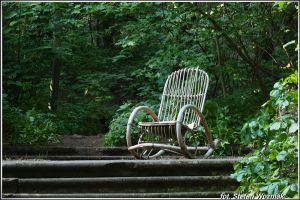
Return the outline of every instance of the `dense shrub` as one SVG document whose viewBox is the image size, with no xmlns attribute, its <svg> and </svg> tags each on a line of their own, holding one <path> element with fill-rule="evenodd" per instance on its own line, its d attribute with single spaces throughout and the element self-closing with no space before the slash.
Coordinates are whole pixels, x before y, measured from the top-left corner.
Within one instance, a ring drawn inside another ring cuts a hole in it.
<svg viewBox="0 0 300 200">
<path fill-rule="evenodd" d="M 244 193 L 282 194 L 286 197 L 298 198 L 298 166 L 297 162 L 298 158 L 298 87 L 297 71 L 288 77 L 278 82 L 274 85 L 274 89 L 270 93 L 270 98 L 262 107 L 255 118 L 246 123 L 241 132 L 241 137 L 243 144 L 250 145 L 256 150 L 252 153 L 248 155 L 234 166 L 235 172 L 232 176 L 238 180 L 241 184 L 238 191 Z"/>
<path fill-rule="evenodd" d="M 253 92 L 254 89 L 250 89 L 242 91 L 238 90 L 229 95 L 225 98 L 219 98 L 209 99 L 206 101 L 203 113 L 213 136 L 213 138 L 218 138 L 220 142 L 217 150 L 214 154 L 221 155 L 232 155 L 232 149 L 233 145 L 237 145 L 241 144 L 240 136 L 240 131 L 243 126 L 244 122 L 255 113 L 259 109 L 259 105 L 262 101 L 262 97 L 259 95 L 254 95 Z M 239 109 L 241 108 L 247 108 L 245 109 Z"/>
<path fill-rule="evenodd" d="M 62 125 L 57 119 L 55 114 L 49 113 L 43 113 L 39 112 L 34 109 L 29 110 L 24 113 L 23 111 L 17 108 L 10 106 L 5 99 L 3 102 L 3 110 L 5 114 L 3 116 L 3 134 L 7 139 L 9 141 L 14 144 L 31 144 L 50 143 L 54 143 L 58 142 L 58 137 L 59 129 L 61 129 Z"/>
<path fill-rule="evenodd" d="M 159 103 L 155 101 L 144 101 L 146 102 L 141 102 L 136 104 L 130 103 L 126 103 L 120 106 L 120 107 L 115 114 L 109 126 L 109 132 L 106 134 L 105 139 L 105 144 L 111 146 L 125 146 L 126 144 L 126 128 L 129 117 L 134 108 L 138 106 L 147 106 L 151 108 L 156 114 L 158 113 L 158 109 Z M 146 119 L 151 120 L 148 115 L 143 112 L 142 112 L 137 116 L 136 120 L 140 121 Z M 133 133 L 132 138 L 133 142 L 134 141 L 138 139 L 138 135 Z"/>
</svg>

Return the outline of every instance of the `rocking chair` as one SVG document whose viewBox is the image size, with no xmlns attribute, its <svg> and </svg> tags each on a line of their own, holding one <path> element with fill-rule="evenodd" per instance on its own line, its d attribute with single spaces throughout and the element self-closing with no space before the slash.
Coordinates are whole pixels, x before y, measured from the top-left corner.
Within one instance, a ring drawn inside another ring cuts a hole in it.
<svg viewBox="0 0 300 200">
<path fill-rule="evenodd" d="M 139 106 L 134 109 L 129 118 L 127 125 L 126 137 L 128 149 L 133 156 L 139 159 L 144 159 L 155 158 L 161 155 L 167 151 L 181 155 L 183 155 L 188 158 L 198 158 L 200 153 L 204 152 L 203 158 L 206 158 L 212 154 L 217 145 L 218 141 L 217 139 L 213 141 L 212 136 L 202 113 L 204 103 L 208 86 L 209 78 L 206 72 L 197 68 L 185 68 L 174 72 L 167 78 L 163 92 L 158 117 L 148 106 Z M 154 120 L 151 122 L 147 121 L 145 122 L 137 121 L 137 116 L 140 111 L 143 111 L 148 114 Z M 199 139 L 199 130 L 204 130 L 207 142 L 201 145 Z M 138 141 L 132 141 L 132 134 L 138 135 Z"/>
</svg>

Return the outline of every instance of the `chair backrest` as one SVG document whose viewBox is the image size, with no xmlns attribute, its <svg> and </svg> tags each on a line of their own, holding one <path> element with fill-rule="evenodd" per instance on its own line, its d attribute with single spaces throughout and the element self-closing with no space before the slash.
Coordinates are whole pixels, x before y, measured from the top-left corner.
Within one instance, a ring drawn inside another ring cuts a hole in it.
<svg viewBox="0 0 300 200">
<path fill-rule="evenodd" d="M 206 72 L 198 68 L 185 68 L 174 72 L 170 75 L 168 77 L 165 84 L 160 106 L 158 117 L 160 121 L 176 121 L 180 108 L 187 104 L 191 104 L 198 107 L 200 110 L 202 112 L 205 99 L 209 82 L 209 78 Z M 183 123 L 186 124 L 196 123 L 199 127 L 200 121 L 198 117 L 196 117 L 196 113 L 190 110 L 186 111 Z"/>
</svg>

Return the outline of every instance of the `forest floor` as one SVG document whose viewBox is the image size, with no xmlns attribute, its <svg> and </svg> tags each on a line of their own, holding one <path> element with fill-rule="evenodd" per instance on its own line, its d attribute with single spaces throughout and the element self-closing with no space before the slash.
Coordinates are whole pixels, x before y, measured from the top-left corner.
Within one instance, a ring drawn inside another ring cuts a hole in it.
<svg viewBox="0 0 300 200">
<path fill-rule="evenodd" d="M 60 145 L 67 147 L 100 147 L 104 146 L 104 135 L 101 134 L 88 136 L 86 135 L 79 135 L 75 134 L 73 135 L 62 135 L 61 134 L 59 146 Z"/>
</svg>

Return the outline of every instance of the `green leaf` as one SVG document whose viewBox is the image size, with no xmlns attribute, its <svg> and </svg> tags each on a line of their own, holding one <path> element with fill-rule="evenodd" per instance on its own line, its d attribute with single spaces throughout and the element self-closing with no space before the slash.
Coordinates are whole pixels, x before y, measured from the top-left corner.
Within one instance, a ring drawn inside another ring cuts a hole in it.
<svg viewBox="0 0 300 200">
<path fill-rule="evenodd" d="M 297 70 L 292 74 L 288 76 L 288 77 L 284 79 L 283 83 L 284 85 L 288 83 L 293 83 L 297 84 L 298 82 L 298 71 Z"/>
<path fill-rule="evenodd" d="M 279 130 L 281 125 L 281 122 L 275 122 L 270 125 L 270 130 Z"/>
<path fill-rule="evenodd" d="M 257 163 L 254 168 L 254 172 L 258 172 L 264 169 L 264 165 L 261 163 Z"/>
<path fill-rule="evenodd" d="M 267 145 L 271 147 L 276 143 L 276 140 L 272 139 L 274 140 L 270 140 L 269 144 Z"/>
<path fill-rule="evenodd" d="M 259 157 L 255 155 L 250 157 L 247 159 L 251 162 L 257 161 L 259 158 Z"/>
<path fill-rule="evenodd" d="M 247 173 L 243 170 L 239 171 L 233 175 L 236 179 L 238 182 L 242 182 L 241 181 L 243 178 Z"/>
<path fill-rule="evenodd" d="M 268 186 L 264 186 L 259 189 L 259 190 L 263 192 L 263 191 L 267 191 L 268 190 Z"/>
<path fill-rule="evenodd" d="M 276 82 L 274 85 L 274 89 L 275 88 L 281 89 L 282 86 L 281 86 L 280 82 Z"/>
<path fill-rule="evenodd" d="M 293 183 L 291 186 L 291 191 L 292 191 L 296 192 L 298 189 L 298 188 L 297 184 Z"/>
<path fill-rule="evenodd" d="M 284 100 L 281 105 L 283 107 L 285 107 L 289 105 L 289 102 L 286 100 Z"/>
<path fill-rule="evenodd" d="M 279 172 L 279 168 L 277 168 L 274 172 L 272 176 L 273 177 L 274 177 L 278 176 Z"/>
<path fill-rule="evenodd" d="M 276 105 L 280 106 L 280 107 L 284 108 L 289 105 L 289 102 L 287 100 L 279 99 L 276 101 Z"/>
<path fill-rule="evenodd" d="M 290 126 L 289 131 L 289 133 L 293 133 L 297 131 L 298 131 L 298 123 L 294 123 Z"/>
<path fill-rule="evenodd" d="M 18 21 L 13 21 L 8 25 L 11 26 L 12 26 L 18 23 Z"/>
<path fill-rule="evenodd" d="M 270 96 L 273 97 L 277 97 L 280 93 L 280 91 L 278 90 L 273 90 L 270 92 Z"/>
<path fill-rule="evenodd" d="M 29 117 L 30 122 L 33 122 L 34 121 L 34 117 Z"/>
<path fill-rule="evenodd" d="M 270 154 L 269 155 L 270 160 L 275 160 L 278 154 L 279 153 L 275 150 L 272 150 Z"/>
<path fill-rule="evenodd" d="M 249 125 L 250 128 L 256 127 L 257 123 L 254 119 L 253 121 L 250 122 Z"/>
<path fill-rule="evenodd" d="M 276 194 L 278 191 L 278 182 L 274 183 L 271 183 L 268 187 L 268 194 Z"/>
<path fill-rule="evenodd" d="M 5 17 L 6 19 L 10 19 L 14 17 L 19 13 L 16 12 L 12 12 L 10 13 L 6 16 Z"/>
<path fill-rule="evenodd" d="M 276 156 L 277 161 L 281 161 L 284 160 L 287 155 L 287 152 L 285 151 L 281 151 L 277 156 L 277 158 Z"/>
<path fill-rule="evenodd" d="M 287 195 L 289 191 L 291 186 L 290 185 L 288 186 L 283 190 L 282 195 L 285 196 Z"/>
<path fill-rule="evenodd" d="M 260 136 L 260 137 L 264 135 L 264 132 L 259 129 L 256 131 L 256 135 Z"/>
<path fill-rule="evenodd" d="M 284 7 L 285 3 L 286 2 L 281 1 L 282 2 L 278 2 L 278 6 L 281 11 Z"/>
</svg>

